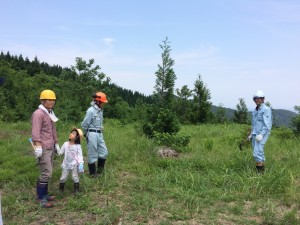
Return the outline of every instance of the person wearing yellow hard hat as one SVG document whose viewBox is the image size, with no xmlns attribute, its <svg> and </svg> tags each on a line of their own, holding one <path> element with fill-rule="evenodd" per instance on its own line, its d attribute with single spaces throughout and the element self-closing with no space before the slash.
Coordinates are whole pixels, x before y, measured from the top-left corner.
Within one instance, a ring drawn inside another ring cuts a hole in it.
<svg viewBox="0 0 300 225">
<path fill-rule="evenodd" d="M 265 96 L 263 92 L 259 90 L 253 95 L 253 101 L 255 102 L 256 106 L 256 107 L 252 113 L 252 127 L 251 132 L 248 138 L 252 143 L 253 152 L 253 156 L 256 163 L 256 169 L 258 173 L 263 173 L 265 168 L 265 163 L 264 146 L 269 137 L 272 126 L 272 112 L 270 108 L 264 102 Z"/>
<path fill-rule="evenodd" d="M 67 181 L 70 171 L 72 175 L 72 179 L 74 183 L 74 194 L 78 194 L 79 192 L 79 173 L 83 173 L 84 171 L 84 164 L 82 151 L 81 144 L 81 138 L 83 137 L 83 133 L 81 129 L 75 128 L 74 127 L 69 135 L 69 141 L 65 142 L 62 146 L 60 150 L 58 151 L 58 155 L 60 155 L 64 154 L 64 159 L 61 166 L 62 168 L 62 176 L 61 174 L 59 189 L 62 194 L 64 192 L 65 182 Z"/>
<path fill-rule="evenodd" d="M 97 92 L 92 95 L 93 100 L 91 103 L 91 105 L 86 112 L 84 119 L 81 124 L 83 132 L 86 137 L 87 141 L 88 157 L 88 162 L 89 174 L 96 178 L 97 173 L 99 174 L 103 172 L 107 156 L 108 156 L 108 151 L 104 140 L 103 131 L 103 111 L 104 105 L 108 102 L 105 93 L 101 92 Z"/>
<path fill-rule="evenodd" d="M 51 90 L 43 90 L 40 94 L 40 101 L 41 103 L 32 115 L 31 121 L 32 125 L 32 138 L 34 149 L 34 154 L 38 160 L 38 164 L 40 172 L 36 185 L 37 198 L 37 202 L 41 204 L 41 206 L 45 208 L 49 208 L 54 205 L 49 201 L 53 201 L 55 197 L 48 194 L 48 183 L 52 177 L 53 167 L 53 162 L 54 154 L 55 150 L 60 150 L 58 143 L 57 133 L 55 123 L 58 119 L 55 115 L 53 111 L 54 105 L 55 107 L 56 97 L 55 93 Z"/>
</svg>

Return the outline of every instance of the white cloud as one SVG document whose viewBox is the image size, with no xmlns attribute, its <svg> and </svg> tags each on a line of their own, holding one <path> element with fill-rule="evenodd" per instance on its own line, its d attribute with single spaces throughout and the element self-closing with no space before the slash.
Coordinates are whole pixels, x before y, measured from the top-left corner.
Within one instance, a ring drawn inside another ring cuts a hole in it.
<svg viewBox="0 0 300 225">
<path fill-rule="evenodd" d="M 115 42 L 115 39 L 108 37 L 106 38 L 104 38 L 102 39 L 105 44 L 109 47 L 113 47 L 113 43 Z"/>
</svg>

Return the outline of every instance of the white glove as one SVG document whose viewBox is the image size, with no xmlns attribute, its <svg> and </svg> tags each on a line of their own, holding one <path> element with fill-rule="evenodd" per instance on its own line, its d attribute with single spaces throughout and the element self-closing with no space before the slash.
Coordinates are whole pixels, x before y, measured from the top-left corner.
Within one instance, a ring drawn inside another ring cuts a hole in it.
<svg viewBox="0 0 300 225">
<path fill-rule="evenodd" d="M 263 136 L 261 135 L 257 135 L 256 137 L 256 141 L 260 142 L 263 138 Z"/>
<path fill-rule="evenodd" d="M 249 140 L 247 141 L 251 141 L 252 139 L 252 134 L 250 134 L 247 139 Z"/>
<path fill-rule="evenodd" d="M 58 151 L 57 149 L 57 155 L 60 156 L 64 153 L 63 152 L 60 148 Z"/>
<path fill-rule="evenodd" d="M 60 148 L 58 143 L 56 143 L 55 146 L 55 148 L 57 151 L 59 153 L 61 149 Z"/>
<path fill-rule="evenodd" d="M 35 153 L 34 153 L 36 157 L 36 158 L 40 158 L 42 155 L 42 150 L 43 152 L 42 147 L 43 146 L 37 146 L 35 149 Z"/>
</svg>

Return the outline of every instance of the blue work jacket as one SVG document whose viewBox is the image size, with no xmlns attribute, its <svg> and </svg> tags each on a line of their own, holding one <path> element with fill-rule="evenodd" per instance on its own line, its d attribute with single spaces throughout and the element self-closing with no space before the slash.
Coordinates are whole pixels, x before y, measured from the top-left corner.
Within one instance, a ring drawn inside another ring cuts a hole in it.
<svg viewBox="0 0 300 225">
<path fill-rule="evenodd" d="M 258 110 L 255 109 L 252 113 L 252 135 L 260 135 L 265 136 L 265 135 L 270 133 L 272 126 L 272 112 L 270 108 L 263 103 L 259 106 Z"/>
</svg>

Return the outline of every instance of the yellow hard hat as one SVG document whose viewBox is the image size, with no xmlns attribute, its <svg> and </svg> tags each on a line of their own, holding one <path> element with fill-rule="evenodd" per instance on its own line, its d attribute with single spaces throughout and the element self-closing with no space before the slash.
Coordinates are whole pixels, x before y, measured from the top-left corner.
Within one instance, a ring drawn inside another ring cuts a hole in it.
<svg viewBox="0 0 300 225">
<path fill-rule="evenodd" d="M 56 100 L 56 96 L 54 92 L 51 90 L 43 90 L 40 95 L 40 100 L 45 100 L 47 99 L 52 100 Z"/>
</svg>

